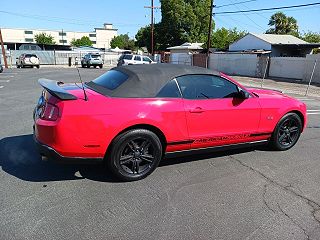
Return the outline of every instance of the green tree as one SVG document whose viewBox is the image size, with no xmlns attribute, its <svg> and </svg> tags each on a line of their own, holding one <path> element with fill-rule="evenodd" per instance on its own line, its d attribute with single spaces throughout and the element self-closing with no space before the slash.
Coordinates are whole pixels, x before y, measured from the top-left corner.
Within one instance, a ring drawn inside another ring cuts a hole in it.
<svg viewBox="0 0 320 240">
<path fill-rule="evenodd" d="M 220 50 L 227 50 L 229 45 L 234 42 L 241 38 L 247 34 L 247 32 L 237 30 L 237 28 L 229 29 L 224 28 L 220 28 L 213 32 L 212 36 L 211 45 L 214 48 L 216 48 Z"/>
<path fill-rule="evenodd" d="M 160 0 L 161 6 L 162 19 L 161 21 L 155 30 L 158 34 L 157 42 L 159 43 L 159 48 L 164 49 L 170 46 L 179 45 L 185 42 L 201 42 L 205 43 L 207 41 L 207 37 L 210 18 L 210 0 Z"/>
<path fill-rule="evenodd" d="M 140 28 L 135 36 L 136 42 L 135 41 L 136 46 L 140 48 L 143 47 L 147 47 L 149 53 L 150 51 L 151 53 L 151 28 L 149 24 L 148 26 Z M 167 46 L 165 39 L 162 38 L 161 35 L 165 31 L 160 27 L 162 27 L 161 23 L 158 23 L 154 25 L 154 45 L 155 43 L 154 49 L 157 50 L 165 50 Z"/>
<path fill-rule="evenodd" d="M 85 46 L 92 46 L 92 43 L 88 36 L 84 36 L 79 39 L 72 39 L 71 44 L 71 45 L 76 47 Z"/>
<path fill-rule="evenodd" d="M 149 26 L 145 26 L 147 27 L 142 27 L 140 28 L 135 36 L 136 41 L 135 44 L 136 46 L 140 48 L 143 47 L 147 47 L 148 51 L 151 52 L 151 27 Z"/>
<path fill-rule="evenodd" d="M 298 36 L 298 26 L 297 21 L 295 18 L 286 16 L 283 12 L 277 12 L 270 17 L 269 23 L 268 25 L 272 27 L 266 31 L 268 32 L 265 33 L 274 34 L 291 34 L 297 36 Z"/>
<path fill-rule="evenodd" d="M 49 33 L 48 35 L 45 33 L 40 33 L 35 35 L 35 39 L 36 43 L 41 44 L 46 44 L 51 45 L 55 44 L 54 38 Z"/>
<path fill-rule="evenodd" d="M 320 33 L 308 31 L 309 32 L 305 33 L 300 37 L 305 41 L 311 43 L 320 43 Z"/>
<path fill-rule="evenodd" d="M 134 50 L 135 48 L 135 42 L 134 40 L 129 38 L 128 34 L 121 34 L 117 36 L 116 36 L 111 40 L 110 44 L 112 48 L 116 48 L 117 47 L 121 49 L 125 49 Z"/>
</svg>

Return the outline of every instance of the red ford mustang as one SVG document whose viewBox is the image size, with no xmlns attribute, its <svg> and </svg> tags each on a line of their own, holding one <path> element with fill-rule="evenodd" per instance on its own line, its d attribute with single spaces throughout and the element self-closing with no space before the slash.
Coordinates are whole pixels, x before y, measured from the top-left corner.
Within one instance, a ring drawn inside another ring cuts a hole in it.
<svg viewBox="0 0 320 240">
<path fill-rule="evenodd" d="M 128 181 L 141 179 L 153 172 L 164 155 L 217 148 L 268 142 L 276 150 L 286 150 L 294 146 L 306 125 L 306 107 L 304 103 L 276 91 L 245 88 L 226 75 L 203 68 L 165 64 L 139 65 L 114 68 L 92 81 L 86 83 L 82 86 L 78 84 L 68 84 L 40 78 L 39 82 L 44 89 L 34 112 L 34 137 L 41 155 L 45 158 L 69 161 L 75 160 L 84 161 L 106 161 L 110 170 L 121 179 Z"/>
</svg>

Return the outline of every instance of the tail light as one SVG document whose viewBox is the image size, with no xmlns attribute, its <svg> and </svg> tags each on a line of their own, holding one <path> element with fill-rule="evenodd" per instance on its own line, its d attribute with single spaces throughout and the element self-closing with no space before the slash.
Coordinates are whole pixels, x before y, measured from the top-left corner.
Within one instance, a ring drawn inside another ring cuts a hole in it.
<svg viewBox="0 0 320 240">
<path fill-rule="evenodd" d="M 58 119 L 59 115 L 59 108 L 55 105 L 49 103 L 45 103 L 42 107 L 41 113 L 40 114 L 40 118 L 44 120 L 52 121 L 56 121 Z"/>
</svg>

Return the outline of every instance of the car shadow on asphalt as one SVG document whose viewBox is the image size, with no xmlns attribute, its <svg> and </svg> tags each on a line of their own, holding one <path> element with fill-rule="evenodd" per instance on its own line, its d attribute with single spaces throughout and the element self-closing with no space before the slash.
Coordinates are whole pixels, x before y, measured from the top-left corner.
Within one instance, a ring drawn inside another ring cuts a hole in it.
<svg viewBox="0 0 320 240">
<path fill-rule="evenodd" d="M 48 161 L 43 161 L 37 150 L 32 134 L 26 135 L 8 137 L 4 138 L 0 140 L 0 167 L 7 173 L 25 181 L 38 182 L 58 181 L 69 180 L 90 179 L 90 180 L 106 182 L 118 182 L 115 178 L 108 173 L 105 167 L 101 167 L 102 164 L 96 165 L 70 164 L 60 164 Z"/>
<path fill-rule="evenodd" d="M 90 165 L 78 164 L 61 164 L 49 161 L 43 161 L 37 150 L 32 134 L 19 136 L 7 137 L 0 140 L 0 166 L 2 170 L 13 176 L 25 181 L 38 182 L 60 181 L 69 180 L 77 180 L 86 179 L 103 182 L 119 182 L 116 178 L 111 175 L 103 164 L 94 164 Z M 266 151 L 266 149 L 262 146 L 260 147 L 254 147 L 201 154 L 186 155 L 182 157 L 166 158 L 160 162 L 159 167 L 195 161 L 204 159 L 215 158 L 242 153 L 255 150 Z"/>
</svg>

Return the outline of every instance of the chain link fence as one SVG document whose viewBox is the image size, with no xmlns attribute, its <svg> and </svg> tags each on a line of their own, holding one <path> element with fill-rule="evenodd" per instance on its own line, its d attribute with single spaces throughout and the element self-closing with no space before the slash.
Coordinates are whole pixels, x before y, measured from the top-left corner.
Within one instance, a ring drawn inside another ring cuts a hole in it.
<svg viewBox="0 0 320 240">
<path fill-rule="evenodd" d="M 30 49 L 27 53 L 30 54 L 34 54 L 38 56 L 41 65 L 68 65 L 69 63 L 69 58 L 71 58 L 71 64 L 75 66 L 76 63 L 80 65 L 82 57 L 86 54 L 88 53 L 86 52 L 64 51 L 30 51 Z M 109 52 L 100 52 L 99 54 L 101 55 L 105 65 L 110 66 L 116 66 L 119 58 L 120 54 Z M 23 54 L 27 52 L 24 50 L 10 50 L 8 56 L 7 55 L 8 65 L 12 67 L 16 65 L 16 59 L 22 54 Z"/>
</svg>

